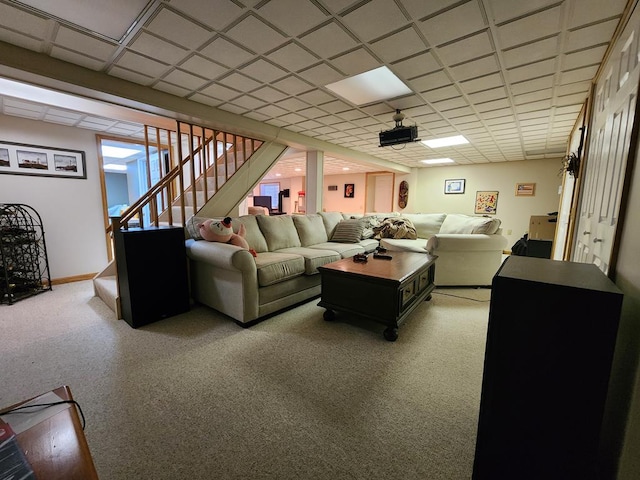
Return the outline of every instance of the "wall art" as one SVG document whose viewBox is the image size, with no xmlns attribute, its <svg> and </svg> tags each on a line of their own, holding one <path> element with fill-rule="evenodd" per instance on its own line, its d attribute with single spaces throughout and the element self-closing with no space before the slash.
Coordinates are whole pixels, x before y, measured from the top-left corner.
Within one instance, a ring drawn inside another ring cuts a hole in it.
<svg viewBox="0 0 640 480">
<path fill-rule="evenodd" d="M 44 176 L 86 179 L 86 163 L 84 151 L 62 149 L 60 148 L 0 141 L 0 173 L 10 174 Z"/>
<path fill-rule="evenodd" d="M 476 195 L 475 208 L 475 214 L 495 214 L 497 210 L 498 191 L 477 191 Z"/>
</svg>

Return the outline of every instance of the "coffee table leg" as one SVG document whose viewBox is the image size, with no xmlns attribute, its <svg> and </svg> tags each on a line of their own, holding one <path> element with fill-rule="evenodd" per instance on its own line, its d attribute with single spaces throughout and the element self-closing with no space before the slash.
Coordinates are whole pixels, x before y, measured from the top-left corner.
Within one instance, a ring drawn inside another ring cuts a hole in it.
<svg viewBox="0 0 640 480">
<path fill-rule="evenodd" d="M 384 338 L 388 341 L 393 342 L 398 339 L 398 329 L 399 328 L 390 326 L 386 328 L 383 332 L 383 334 Z"/>
<path fill-rule="evenodd" d="M 336 315 L 334 311 L 330 309 L 326 309 L 323 315 L 324 320 L 326 321 L 330 321 L 334 320 Z"/>
</svg>

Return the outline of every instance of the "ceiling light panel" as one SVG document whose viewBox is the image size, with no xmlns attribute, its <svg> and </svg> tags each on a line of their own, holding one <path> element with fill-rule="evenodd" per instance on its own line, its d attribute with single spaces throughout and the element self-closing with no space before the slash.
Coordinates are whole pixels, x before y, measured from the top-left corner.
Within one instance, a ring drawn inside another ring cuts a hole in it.
<svg viewBox="0 0 640 480">
<path fill-rule="evenodd" d="M 357 105 L 362 105 L 388 99 L 394 98 L 412 93 L 412 91 L 386 67 L 381 67 L 325 86 L 327 88 L 343 98 Z"/>
<path fill-rule="evenodd" d="M 431 148 L 438 148 L 450 146 L 460 145 L 469 143 L 465 137 L 461 135 L 446 137 L 437 139 L 423 140 L 422 143 L 427 146 Z"/>
</svg>

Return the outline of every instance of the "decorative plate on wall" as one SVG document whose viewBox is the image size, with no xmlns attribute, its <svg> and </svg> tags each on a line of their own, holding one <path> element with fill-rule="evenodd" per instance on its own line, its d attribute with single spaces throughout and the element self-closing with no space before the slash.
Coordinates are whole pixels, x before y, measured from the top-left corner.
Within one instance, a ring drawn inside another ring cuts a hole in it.
<svg viewBox="0 0 640 480">
<path fill-rule="evenodd" d="M 407 206 L 408 198 L 409 187 L 407 181 L 403 181 L 400 183 L 399 190 L 399 197 L 398 204 L 400 208 L 404 208 Z"/>
</svg>

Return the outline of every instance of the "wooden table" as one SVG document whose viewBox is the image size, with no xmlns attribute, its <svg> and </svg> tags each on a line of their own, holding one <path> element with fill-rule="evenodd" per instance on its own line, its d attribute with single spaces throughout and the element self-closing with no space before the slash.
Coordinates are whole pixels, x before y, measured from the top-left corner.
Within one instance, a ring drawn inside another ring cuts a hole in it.
<svg viewBox="0 0 640 480">
<path fill-rule="evenodd" d="M 16 435 L 17 440 L 33 470 L 38 480 L 87 480 L 98 479 L 97 474 L 82 427 L 76 406 L 72 404 L 66 404 L 62 410 L 35 424 L 26 430 Z M 70 389 L 65 385 L 52 391 L 63 400 L 73 400 Z M 0 414 L 11 424 L 11 417 L 18 414 L 4 415 L 7 411 L 32 401 L 37 404 L 40 396 L 1 410 Z"/>
<path fill-rule="evenodd" d="M 319 267 L 322 285 L 321 300 L 318 305 L 327 309 L 324 315 L 325 320 L 333 320 L 336 310 L 369 318 L 387 325 L 383 333 L 386 340 L 395 341 L 398 336 L 398 327 L 422 301 L 430 299 L 434 287 L 436 257 L 425 253 L 403 252 L 387 252 L 392 256 L 391 260 L 376 259 L 371 253 L 365 263 L 357 263 L 350 257 Z"/>
</svg>

